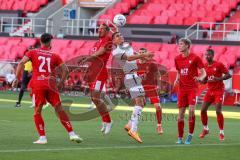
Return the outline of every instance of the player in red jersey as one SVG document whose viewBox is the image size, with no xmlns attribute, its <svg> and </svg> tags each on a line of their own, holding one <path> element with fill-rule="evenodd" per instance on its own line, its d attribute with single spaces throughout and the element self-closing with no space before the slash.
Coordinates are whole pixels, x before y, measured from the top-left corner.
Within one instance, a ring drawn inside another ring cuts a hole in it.
<svg viewBox="0 0 240 160">
<path fill-rule="evenodd" d="M 56 86 L 56 78 L 54 75 L 56 69 L 60 70 L 62 74 L 58 87 L 61 89 L 67 77 L 68 73 L 68 69 L 59 56 L 51 51 L 51 45 L 52 35 L 46 33 L 41 36 L 41 48 L 32 50 L 26 53 L 26 54 L 19 63 L 16 72 L 16 76 L 18 77 L 23 68 L 24 64 L 30 61 L 32 62 L 33 74 L 31 82 L 32 94 L 33 101 L 35 105 L 34 110 L 34 121 L 38 132 L 40 136 L 38 140 L 33 143 L 38 144 L 47 144 L 47 139 L 45 133 L 44 122 L 41 113 L 43 105 L 49 102 L 54 108 L 62 124 L 65 128 L 69 134 L 70 140 L 80 143 L 82 140 L 73 130 L 71 123 L 67 115 L 63 109 L 61 103 L 59 92 L 51 86 Z M 13 87 L 17 87 L 18 79 L 15 79 L 13 83 Z"/>
<path fill-rule="evenodd" d="M 158 92 L 159 81 L 160 75 L 158 68 L 155 61 L 152 59 L 145 59 L 147 58 L 139 60 L 138 66 L 139 64 L 139 69 L 138 73 L 142 78 L 142 84 L 145 92 L 145 96 L 149 98 L 150 99 L 150 103 L 153 104 L 156 110 L 157 128 L 157 133 L 159 134 L 163 134 L 162 123 L 162 109 Z M 143 54 L 147 52 L 148 51 L 144 48 L 140 48 L 139 52 L 137 53 L 142 54 Z"/>
<path fill-rule="evenodd" d="M 219 138 L 220 140 L 224 140 L 224 118 L 222 112 L 222 105 L 224 90 L 224 85 L 223 80 L 227 80 L 227 79 L 231 78 L 231 76 L 228 71 L 226 67 L 220 62 L 215 61 L 213 60 L 214 56 L 214 52 L 212 49 L 208 49 L 205 54 L 207 62 L 205 65 L 205 68 L 207 76 L 202 82 L 208 84 L 208 90 L 204 98 L 204 102 L 201 109 L 201 119 L 203 126 L 204 127 L 202 132 L 199 137 L 204 138 L 209 132 L 207 111 L 209 107 L 212 103 L 215 103 L 216 107 L 217 120 L 220 131 Z"/>
<path fill-rule="evenodd" d="M 177 144 L 183 144 L 184 122 L 184 117 L 186 109 L 189 105 L 189 131 L 185 144 L 190 144 L 192 139 L 195 125 L 195 116 L 196 98 L 197 86 L 197 82 L 204 79 L 206 77 L 206 73 L 201 58 L 196 55 L 190 52 L 191 41 L 189 39 L 185 38 L 181 38 L 178 43 L 178 48 L 181 54 L 175 57 L 175 64 L 177 72 L 177 76 L 175 81 L 174 86 L 179 83 L 178 100 L 178 106 L 179 110 L 178 119 L 178 139 Z M 201 71 L 200 75 L 198 75 L 198 69 Z"/>
<path fill-rule="evenodd" d="M 92 101 L 95 105 L 98 111 L 102 118 L 102 125 L 101 132 L 104 134 L 108 134 L 110 131 L 112 126 L 112 122 L 106 105 L 102 99 L 101 98 L 101 94 L 102 92 L 108 77 L 108 73 L 106 65 L 112 50 L 112 39 L 110 31 L 110 27 L 104 23 L 100 25 L 99 30 L 99 39 L 93 48 L 92 52 L 94 53 L 89 56 L 81 59 L 80 58 L 80 63 L 91 62 L 91 64 L 88 69 L 90 75 L 86 77 L 90 78 L 87 80 L 91 90 L 91 95 Z"/>
</svg>

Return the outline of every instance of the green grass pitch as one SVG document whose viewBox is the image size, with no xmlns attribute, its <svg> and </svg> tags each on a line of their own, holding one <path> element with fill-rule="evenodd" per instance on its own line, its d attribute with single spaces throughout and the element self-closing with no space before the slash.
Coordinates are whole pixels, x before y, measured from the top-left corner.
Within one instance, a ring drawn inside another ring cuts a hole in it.
<svg viewBox="0 0 240 160">
<path fill-rule="evenodd" d="M 30 159 L 39 160 L 48 160 L 61 159 L 78 160 L 82 159 L 87 160 L 97 159 L 101 160 L 114 159 L 142 160 L 140 159 L 158 160 L 163 159 L 192 160 L 205 159 L 203 160 L 240 159 L 240 108 L 234 107 L 224 107 L 223 111 L 230 112 L 234 112 L 239 115 L 232 118 L 225 118 L 225 142 L 220 142 L 218 138 L 219 131 L 217 124 L 216 117 L 209 117 L 210 134 L 204 139 L 197 138 L 202 129 L 199 116 L 196 117 L 196 121 L 195 134 L 191 145 L 176 145 L 175 142 L 177 139 L 177 130 L 176 113 L 165 113 L 163 119 L 164 135 L 157 135 L 155 130 L 156 126 L 155 120 L 149 117 L 154 117 L 154 113 L 147 112 L 143 113 L 143 119 L 139 125 L 139 134 L 143 140 L 143 144 L 139 144 L 130 138 L 123 129 L 124 124 L 127 122 L 127 118 L 131 111 L 125 110 L 115 110 L 110 113 L 114 121 L 114 125 L 110 134 L 111 135 L 103 136 L 100 131 L 101 123 L 99 118 L 94 119 L 87 121 L 73 121 L 73 125 L 76 132 L 84 139 L 83 143 L 77 144 L 69 141 L 68 136 L 58 120 L 52 108 L 46 108 L 43 113 L 48 141 L 48 145 L 35 145 L 31 142 L 37 140 L 38 136 L 36 132 L 33 120 L 33 109 L 29 108 L 30 104 L 30 100 L 29 95 L 25 94 L 21 108 L 14 108 L 17 94 L 12 92 L 0 92 L 0 160 L 26 160 Z M 89 98 L 72 98 L 76 104 L 89 104 Z M 163 104 L 163 112 L 176 108 L 176 104 Z M 72 112 L 84 112 L 88 110 L 86 107 L 75 107 Z M 185 123 L 185 137 L 188 129 L 187 117 Z M 209 109 L 214 111 L 214 106 Z M 197 106 L 198 111 L 201 106 Z M 70 97 L 61 97 L 64 99 Z M 149 104 L 146 108 L 150 108 Z M 122 103 L 121 105 L 127 105 Z"/>
</svg>

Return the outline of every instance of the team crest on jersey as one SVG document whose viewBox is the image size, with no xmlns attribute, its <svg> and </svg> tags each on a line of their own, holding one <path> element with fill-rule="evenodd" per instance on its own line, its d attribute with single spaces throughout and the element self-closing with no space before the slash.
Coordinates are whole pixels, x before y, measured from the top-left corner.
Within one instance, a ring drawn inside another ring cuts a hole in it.
<svg viewBox="0 0 240 160">
<path fill-rule="evenodd" d="M 191 62 L 193 61 L 189 60 L 189 64 L 193 63 Z"/>
<path fill-rule="evenodd" d="M 95 47 L 91 50 L 94 52 L 98 51 L 97 50 L 97 47 Z"/>
<path fill-rule="evenodd" d="M 216 71 L 216 68 L 213 68 L 214 71 Z"/>
</svg>

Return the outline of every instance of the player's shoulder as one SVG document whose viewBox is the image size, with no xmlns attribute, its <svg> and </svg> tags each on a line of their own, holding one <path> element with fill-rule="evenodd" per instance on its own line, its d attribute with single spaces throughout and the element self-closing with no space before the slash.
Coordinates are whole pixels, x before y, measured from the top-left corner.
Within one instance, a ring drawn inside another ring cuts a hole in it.
<svg viewBox="0 0 240 160">
<path fill-rule="evenodd" d="M 105 35 L 104 37 L 100 38 L 100 40 L 105 41 L 112 41 L 112 36 L 109 34 Z"/>
<path fill-rule="evenodd" d="M 215 65 L 215 66 L 220 67 L 225 66 L 222 62 L 216 61 L 214 61 Z"/>
<path fill-rule="evenodd" d="M 173 59 L 178 60 L 182 59 L 182 55 L 180 54 L 179 54 Z"/>
<path fill-rule="evenodd" d="M 193 58 L 200 58 L 197 54 L 193 53 L 190 53 L 189 56 Z"/>
</svg>

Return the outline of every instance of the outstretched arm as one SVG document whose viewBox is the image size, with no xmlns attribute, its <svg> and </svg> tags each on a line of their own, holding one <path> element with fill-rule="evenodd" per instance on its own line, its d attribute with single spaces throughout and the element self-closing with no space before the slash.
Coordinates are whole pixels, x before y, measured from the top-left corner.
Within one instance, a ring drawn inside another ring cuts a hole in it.
<svg viewBox="0 0 240 160">
<path fill-rule="evenodd" d="M 153 57 L 153 54 L 148 52 L 147 52 L 143 54 L 137 54 L 129 56 L 128 56 L 125 54 L 122 55 L 121 59 L 123 60 L 132 61 L 140 59 L 145 58 Z"/>
</svg>

